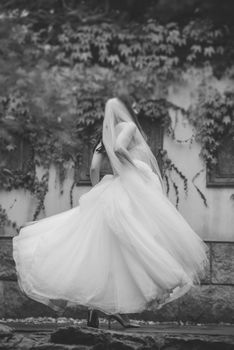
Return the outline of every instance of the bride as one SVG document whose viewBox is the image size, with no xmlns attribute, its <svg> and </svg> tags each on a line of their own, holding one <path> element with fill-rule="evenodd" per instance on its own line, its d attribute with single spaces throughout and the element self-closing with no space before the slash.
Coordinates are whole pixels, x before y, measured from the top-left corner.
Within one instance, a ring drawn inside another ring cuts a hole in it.
<svg viewBox="0 0 234 350">
<path fill-rule="evenodd" d="M 94 187 L 80 198 L 79 205 L 66 211 L 34 222 L 21 228 L 18 236 L 13 238 L 13 254 L 20 288 L 31 298 L 47 305 L 60 312 L 62 303 L 87 306 L 89 310 L 88 315 L 88 326 L 98 327 L 97 310 L 101 311 L 120 322 L 125 327 L 137 326 L 126 319 L 121 314 L 137 313 L 147 309 L 158 309 L 188 292 L 195 284 L 199 284 L 208 263 L 206 244 L 193 230 L 166 196 L 163 182 L 157 161 L 146 142 L 144 134 L 130 105 L 120 98 L 111 98 L 106 102 L 101 142 L 95 147 L 90 171 L 91 181 Z M 109 159 L 113 172 L 99 179 L 100 167 L 105 155 Z"/>
</svg>

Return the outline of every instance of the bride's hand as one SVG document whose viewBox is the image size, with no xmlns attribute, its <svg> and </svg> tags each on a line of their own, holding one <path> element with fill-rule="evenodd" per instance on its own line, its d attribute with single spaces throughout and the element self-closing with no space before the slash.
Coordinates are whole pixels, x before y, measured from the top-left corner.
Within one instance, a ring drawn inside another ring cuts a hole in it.
<svg viewBox="0 0 234 350">
<path fill-rule="evenodd" d="M 114 152 L 115 154 L 122 163 L 123 161 L 123 163 L 127 161 L 129 163 L 133 166 L 136 167 L 135 163 L 133 161 L 130 156 L 128 151 L 124 148 L 120 146 L 120 147 L 115 148 Z"/>
<path fill-rule="evenodd" d="M 145 170 L 135 164 L 131 157 L 130 158 L 129 153 L 125 148 L 118 146 L 120 147 L 115 148 L 115 150 L 114 151 L 119 160 L 123 163 L 129 163 L 134 167 L 144 180 L 144 181 L 148 182 L 150 180 L 149 176 Z"/>
</svg>

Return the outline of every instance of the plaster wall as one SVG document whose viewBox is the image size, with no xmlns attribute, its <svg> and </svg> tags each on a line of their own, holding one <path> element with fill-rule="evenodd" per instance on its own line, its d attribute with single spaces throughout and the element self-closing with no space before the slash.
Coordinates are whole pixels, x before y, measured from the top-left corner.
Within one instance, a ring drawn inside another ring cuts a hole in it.
<svg viewBox="0 0 234 350">
<path fill-rule="evenodd" d="M 234 203 L 232 195 L 234 194 L 234 188 L 207 188 L 206 183 L 206 169 L 202 160 L 199 156 L 200 150 L 200 145 L 195 142 L 190 146 L 189 143 L 183 143 L 177 142 L 165 133 L 163 143 L 163 148 L 167 150 L 169 156 L 176 165 L 184 174 L 188 179 L 188 197 L 186 198 L 183 188 L 183 184 L 178 175 L 174 174 L 174 179 L 179 187 L 180 198 L 178 209 L 192 227 L 203 239 L 212 240 L 234 240 Z M 194 70 L 184 74 L 184 84 L 172 83 L 168 89 L 168 100 L 187 110 L 195 100 L 199 84 L 205 79 L 206 83 L 222 91 L 230 87 L 234 82 L 227 79 L 219 80 L 215 79 L 209 70 L 198 71 Z M 69 192 L 73 181 L 73 173 L 74 169 L 68 164 L 67 177 L 63 186 L 63 193 L 61 194 L 61 189 L 55 167 L 51 166 L 50 170 L 49 185 L 49 191 L 46 196 L 45 201 L 45 211 L 40 213 L 40 218 L 61 212 L 70 208 Z M 29 192 L 22 190 L 15 190 L 10 192 L 0 191 L 0 203 L 7 211 L 9 218 L 16 222 L 20 226 L 26 221 L 32 220 L 37 203 L 35 199 L 31 196 Z M 175 131 L 175 136 L 177 140 L 186 140 L 192 135 L 193 131 L 192 127 L 185 116 L 181 112 L 176 113 L 172 110 L 170 110 L 172 125 Z M 78 205 L 80 196 L 89 190 L 90 186 L 79 186 L 74 188 L 73 195 L 73 206 Z M 196 180 L 196 184 L 203 193 L 207 199 L 208 207 L 205 207 L 201 198 L 193 185 L 192 180 L 195 174 L 203 169 L 202 173 Z M 0 232 L 0 235 L 14 235 L 15 233 L 10 229 L 6 228 Z M 172 187 L 169 193 L 169 198 L 175 205 L 176 199 Z M 44 173 L 42 168 L 37 169 L 39 177 Z"/>
</svg>

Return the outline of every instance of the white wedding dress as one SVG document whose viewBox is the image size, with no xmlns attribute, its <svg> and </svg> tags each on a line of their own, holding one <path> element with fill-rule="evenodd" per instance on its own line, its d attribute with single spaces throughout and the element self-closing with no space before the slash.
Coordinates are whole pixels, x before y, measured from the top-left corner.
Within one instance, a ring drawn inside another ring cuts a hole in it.
<svg viewBox="0 0 234 350">
<path fill-rule="evenodd" d="M 64 300 L 76 305 L 88 306 L 106 313 L 134 313 L 153 308 L 158 308 L 188 292 L 191 287 L 199 282 L 207 264 L 207 246 L 200 237 L 196 234 L 163 192 L 159 178 L 144 161 L 134 158 L 134 147 L 132 153 L 135 168 L 127 168 L 119 175 L 107 175 L 95 186 L 80 198 L 79 205 L 64 212 L 40 220 L 28 226 L 21 228 L 19 235 L 13 238 L 13 253 L 20 287 L 31 298 L 48 305 L 59 300 Z M 139 176 L 138 171 L 144 176 Z"/>
</svg>

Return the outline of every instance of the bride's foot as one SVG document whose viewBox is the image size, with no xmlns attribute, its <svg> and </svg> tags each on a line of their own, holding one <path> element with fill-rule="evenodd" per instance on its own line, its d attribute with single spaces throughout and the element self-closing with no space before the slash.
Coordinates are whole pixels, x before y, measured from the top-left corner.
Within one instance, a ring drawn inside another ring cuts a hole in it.
<svg viewBox="0 0 234 350">
<path fill-rule="evenodd" d="M 119 314 L 110 314 L 112 315 L 108 315 L 108 328 L 111 329 L 111 319 L 115 319 L 117 321 L 125 328 L 139 328 L 140 326 L 139 324 L 132 322 L 129 319 L 125 314 L 124 317 Z"/>
<path fill-rule="evenodd" d="M 98 314 L 97 310 L 91 309 L 88 310 L 88 314 L 87 325 L 88 327 L 99 328 L 99 321 Z"/>
</svg>

